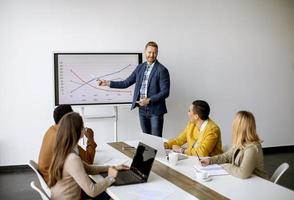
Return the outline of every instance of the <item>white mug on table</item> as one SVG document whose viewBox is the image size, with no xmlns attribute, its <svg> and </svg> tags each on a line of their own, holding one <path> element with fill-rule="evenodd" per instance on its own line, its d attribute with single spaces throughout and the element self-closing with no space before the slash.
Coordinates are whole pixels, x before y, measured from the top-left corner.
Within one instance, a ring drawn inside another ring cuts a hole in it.
<svg viewBox="0 0 294 200">
<path fill-rule="evenodd" d="M 176 165 L 178 161 L 178 153 L 174 152 L 170 152 L 168 155 L 169 159 L 169 163 L 172 165 Z"/>
<path fill-rule="evenodd" d="M 208 178 L 208 172 L 204 171 L 199 171 L 195 174 L 197 175 L 197 179 L 202 180 L 204 180 Z"/>
</svg>

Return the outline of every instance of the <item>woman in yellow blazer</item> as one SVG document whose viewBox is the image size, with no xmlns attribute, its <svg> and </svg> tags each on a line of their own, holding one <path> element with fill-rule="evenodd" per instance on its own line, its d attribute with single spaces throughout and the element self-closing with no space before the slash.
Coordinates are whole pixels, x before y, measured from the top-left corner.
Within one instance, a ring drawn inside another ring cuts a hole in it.
<svg viewBox="0 0 294 200">
<path fill-rule="evenodd" d="M 217 124 L 213 120 L 209 119 L 210 108 L 207 102 L 200 100 L 196 100 L 190 105 L 188 113 L 189 121 L 185 129 L 175 138 L 171 139 L 164 143 L 165 149 L 171 149 L 176 152 L 183 153 L 188 155 L 211 156 L 223 153 L 222 148 L 221 137 L 221 133 L 219 128 Z M 186 148 L 181 145 L 187 144 Z"/>
<path fill-rule="evenodd" d="M 267 174 L 264 169 L 263 153 L 261 145 L 261 141 L 258 136 L 256 132 L 256 125 L 255 120 L 253 114 L 247 111 L 239 111 L 236 116 L 233 122 L 233 126 L 232 131 L 233 144 L 231 148 L 226 152 L 220 155 L 211 157 L 211 158 L 202 159 L 201 162 L 204 166 L 211 164 L 222 164 L 223 168 L 227 171 L 232 175 L 243 179 L 248 178 L 253 174 L 261 177 L 267 179 L 269 178 Z"/>
</svg>

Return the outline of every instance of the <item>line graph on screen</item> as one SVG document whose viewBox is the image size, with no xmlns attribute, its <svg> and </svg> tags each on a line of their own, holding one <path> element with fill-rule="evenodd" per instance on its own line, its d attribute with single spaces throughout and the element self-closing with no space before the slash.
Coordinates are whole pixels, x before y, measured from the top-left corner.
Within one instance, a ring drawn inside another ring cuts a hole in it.
<svg viewBox="0 0 294 200">
<path fill-rule="evenodd" d="M 133 71 L 139 63 L 141 58 L 141 54 L 136 53 L 132 54 L 54 54 L 55 76 L 55 105 L 62 104 L 82 105 L 93 104 L 111 104 L 130 103 L 132 100 L 134 85 L 125 89 L 114 89 L 107 87 L 102 87 L 97 85 L 97 80 L 102 79 L 117 81 L 125 80 Z"/>
</svg>

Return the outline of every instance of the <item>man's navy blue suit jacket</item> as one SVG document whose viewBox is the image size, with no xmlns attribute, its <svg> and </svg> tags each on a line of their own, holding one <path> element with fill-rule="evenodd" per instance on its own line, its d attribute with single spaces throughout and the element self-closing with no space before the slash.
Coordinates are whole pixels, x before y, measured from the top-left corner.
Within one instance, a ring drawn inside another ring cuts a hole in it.
<svg viewBox="0 0 294 200">
<path fill-rule="evenodd" d="M 148 106 L 151 113 L 155 115 L 159 115 L 167 113 L 167 111 L 165 99 L 169 96 L 170 86 L 170 79 L 168 70 L 161 64 L 156 60 L 153 67 L 148 80 L 147 91 L 147 97 L 150 98 L 150 102 Z M 140 89 L 143 79 L 145 70 L 147 66 L 147 62 L 138 65 L 129 77 L 123 81 L 110 81 L 110 88 L 126 88 L 136 83 L 135 88 L 132 105 L 131 109 L 133 109 L 137 106 L 136 101 L 138 101 L 140 97 Z"/>
</svg>

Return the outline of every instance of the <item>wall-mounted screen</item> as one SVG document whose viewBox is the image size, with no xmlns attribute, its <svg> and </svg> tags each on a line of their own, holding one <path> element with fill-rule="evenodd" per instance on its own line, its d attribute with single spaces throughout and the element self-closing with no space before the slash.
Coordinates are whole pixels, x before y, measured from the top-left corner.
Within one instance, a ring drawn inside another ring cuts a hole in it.
<svg viewBox="0 0 294 200">
<path fill-rule="evenodd" d="M 142 62 L 142 53 L 54 53 L 54 66 L 55 88 L 55 105 L 65 104 L 78 105 L 116 104 L 128 104 L 132 102 L 132 100 L 134 85 L 125 89 L 114 89 L 107 87 L 97 86 L 97 79 L 103 79 L 117 81 L 124 80 L 131 74 L 138 64 Z"/>
</svg>

